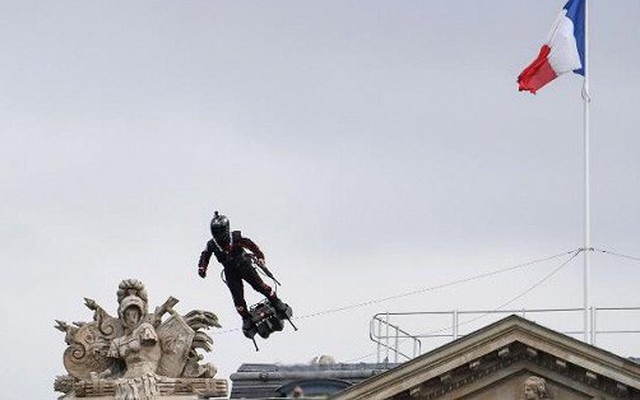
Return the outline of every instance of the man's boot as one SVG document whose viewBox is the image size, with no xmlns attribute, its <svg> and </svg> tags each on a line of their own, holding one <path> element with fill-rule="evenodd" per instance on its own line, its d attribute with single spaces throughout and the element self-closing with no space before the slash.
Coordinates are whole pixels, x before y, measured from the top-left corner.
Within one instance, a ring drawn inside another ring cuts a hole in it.
<svg viewBox="0 0 640 400">
<path fill-rule="evenodd" d="M 256 327 L 249 312 L 248 311 L 246 305 L 242 306 L 236 306 L 236 309 L 240 315 L 242 319 L 242 329 L 243 333 L 247 338 L 251 338 L 255 335 L 256 331 Z"/>
<path fill-rule="evenodd" d="M 270 303 L 275 310 L 277 314 L 280 318 L 290 318 L 291 316 L 291 310 L 289 306 L 281 301 L 278 297 L 274 295 L 268 299 Z"/>
<path fill-rule="evenodd" d="M 255 335 L 256 331 L 256 327 L 250 315 L 246 315 L 242 316 L 242 329 L 243 333 L 247 338 L 251 338 Z"/>
</svg>

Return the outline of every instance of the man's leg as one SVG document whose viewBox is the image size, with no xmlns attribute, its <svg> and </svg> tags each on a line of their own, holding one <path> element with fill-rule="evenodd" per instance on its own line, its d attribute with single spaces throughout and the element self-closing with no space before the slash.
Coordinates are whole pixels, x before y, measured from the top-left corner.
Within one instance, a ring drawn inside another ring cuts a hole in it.
<svg viewBox="0 0 640 400">
<path fill-rule="evenodd" d="M 245 332 L 250 329 L 253 325 L 244 296 L 242 278 L 237 268 L 225 268 L 225 275 L 226 281 L 231 293 L 236 310 L 242 318 L 243 322 L 242 330 Z"/>
<path fill-rule="evenodd" d="M 266 284 L 258 274 L 253 266 L 249 263 L 243 263 L 241 269 L 242 278 L 249 283 L 254 290 L 264 295 L 269 301 L 278 313 L 286 313 L 288 306 L 280 300 L 273 289 L 267 284 Z"/>
</svg>

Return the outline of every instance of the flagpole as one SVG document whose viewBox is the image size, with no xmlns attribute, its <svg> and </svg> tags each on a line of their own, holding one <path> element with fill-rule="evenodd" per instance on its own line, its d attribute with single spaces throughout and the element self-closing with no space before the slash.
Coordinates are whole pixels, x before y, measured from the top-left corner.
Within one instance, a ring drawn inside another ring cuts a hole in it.
<svg viewBox="0 0 640 400">
<path fill-rule="evenodd" d="M 583 249 L 584 265 L 583 277 L 584 293 L 583 303 L 584 307 L 584 341 L 593 344 L 594 340 L 594 336 L 593 328 L 590 323 L 591 319 L 589 317 L 590 309 L 590 264 L 591 242 L 590 199 L 590 115 L 589 75 L 590 69 L 588 59 L 590 53 L 589 44 L 589 19 L 588 0 L 585 0 L 585 51 L 584 82 L 582 92 L 583 103 L 584 151 L 584 245 Z"/>
</svg>

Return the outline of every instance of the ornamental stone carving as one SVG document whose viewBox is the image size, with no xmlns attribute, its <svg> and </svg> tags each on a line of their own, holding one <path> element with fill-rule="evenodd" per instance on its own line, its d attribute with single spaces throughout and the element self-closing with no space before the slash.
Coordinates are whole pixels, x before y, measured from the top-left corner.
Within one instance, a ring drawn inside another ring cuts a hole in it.
<svg viewBox="0 0 640 400">
<path fill-rule="evenodd" d="M 118 308 L 116 317 L 111 316 L 93 300 L 85 298 L 85 304 L 93 313 L 93 321 L 68 323 L 57 320 L 55 328 L 65 333 L 65 341 L 68 346 L 63 355 L 63 363 L 68 375 L 57 377 L 54 383 L 54 390 L 64 393 L 61 399 L 91 398 L 123 400 L 156 400 L 176 398 L 185 399 L 227 396 L 227 380 L 214 379 L 216 368 L 208 363 L 200 363 L 203 357 L 198 351 L 211 352 L 213 340 L 203 331 L 213 327 L 220 327 L 217 316 L 211 312 L 196 309 L 182 316 L 173 309 L 179 300 L 171 297 L 152 313 L 148 313 L 148 296 L 144 285 L 136 279 L 127 279 L 120 283 L 117 293 Z"/>
<path fill-rule="evenodd" d="M 536 400 L 547 399 L 551 398 L 547 388 L 545 379 L 537 376 L 530 376 L 524 381 L 523 388 L 523 400 Z"/>
</svg>

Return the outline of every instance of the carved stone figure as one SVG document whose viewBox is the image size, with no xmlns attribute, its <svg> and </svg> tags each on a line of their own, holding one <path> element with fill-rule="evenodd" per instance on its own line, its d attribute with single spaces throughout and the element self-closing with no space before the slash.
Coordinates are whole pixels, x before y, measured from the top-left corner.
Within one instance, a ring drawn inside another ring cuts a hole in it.
<svg viewBox="0 0 640 400">
<path fill-rule="evenodd" d="M 63 363 L 69 375 L 56 378 L 54 385 L 55 390 L 65 393 L 64 399 L 71 399 L 89 397 L 112 398 L 116 400 L 157 400 L 179 396 L 181 400 L 192 394 L 194 398 L 227 396 L 227 384 L 225 380 L 213 379 L 217 370 L 210 364 L 200 364 L 203 356 L 197 353 L 198 348 L 210 353 L 213 340 L 201 330 L 220 326 L 216 315 L 206 311 L 194 310 L 182 316 L 172 309 L 179 301 L 172 296 L 152 313 L 148 313 L 148 299 L 145 287 L 139 280 L 127 279 L 120 283 L 117 294 L 118 306 L 118 317 L 112 317 L 92 299 L 85 299 L 85 305 L 94 312 L 93 322 L 75 322 L 71 325 L 57 320 L 56 328 L 65 333 L 65 340 L 68 345 L 63 357 Z M 163 321 L 163 316 L 168 313 L 170 317 Z"/>
<path fill-rule="evenodd" d="M 525 381 L 523 385 L 523 400 L 533 400 L 546 399 L 550 398 L 548 391 L 546 387 L 546 383 L 545 379 L 540 377 L 534 376 L 529 376 Z"/>
</svg>

